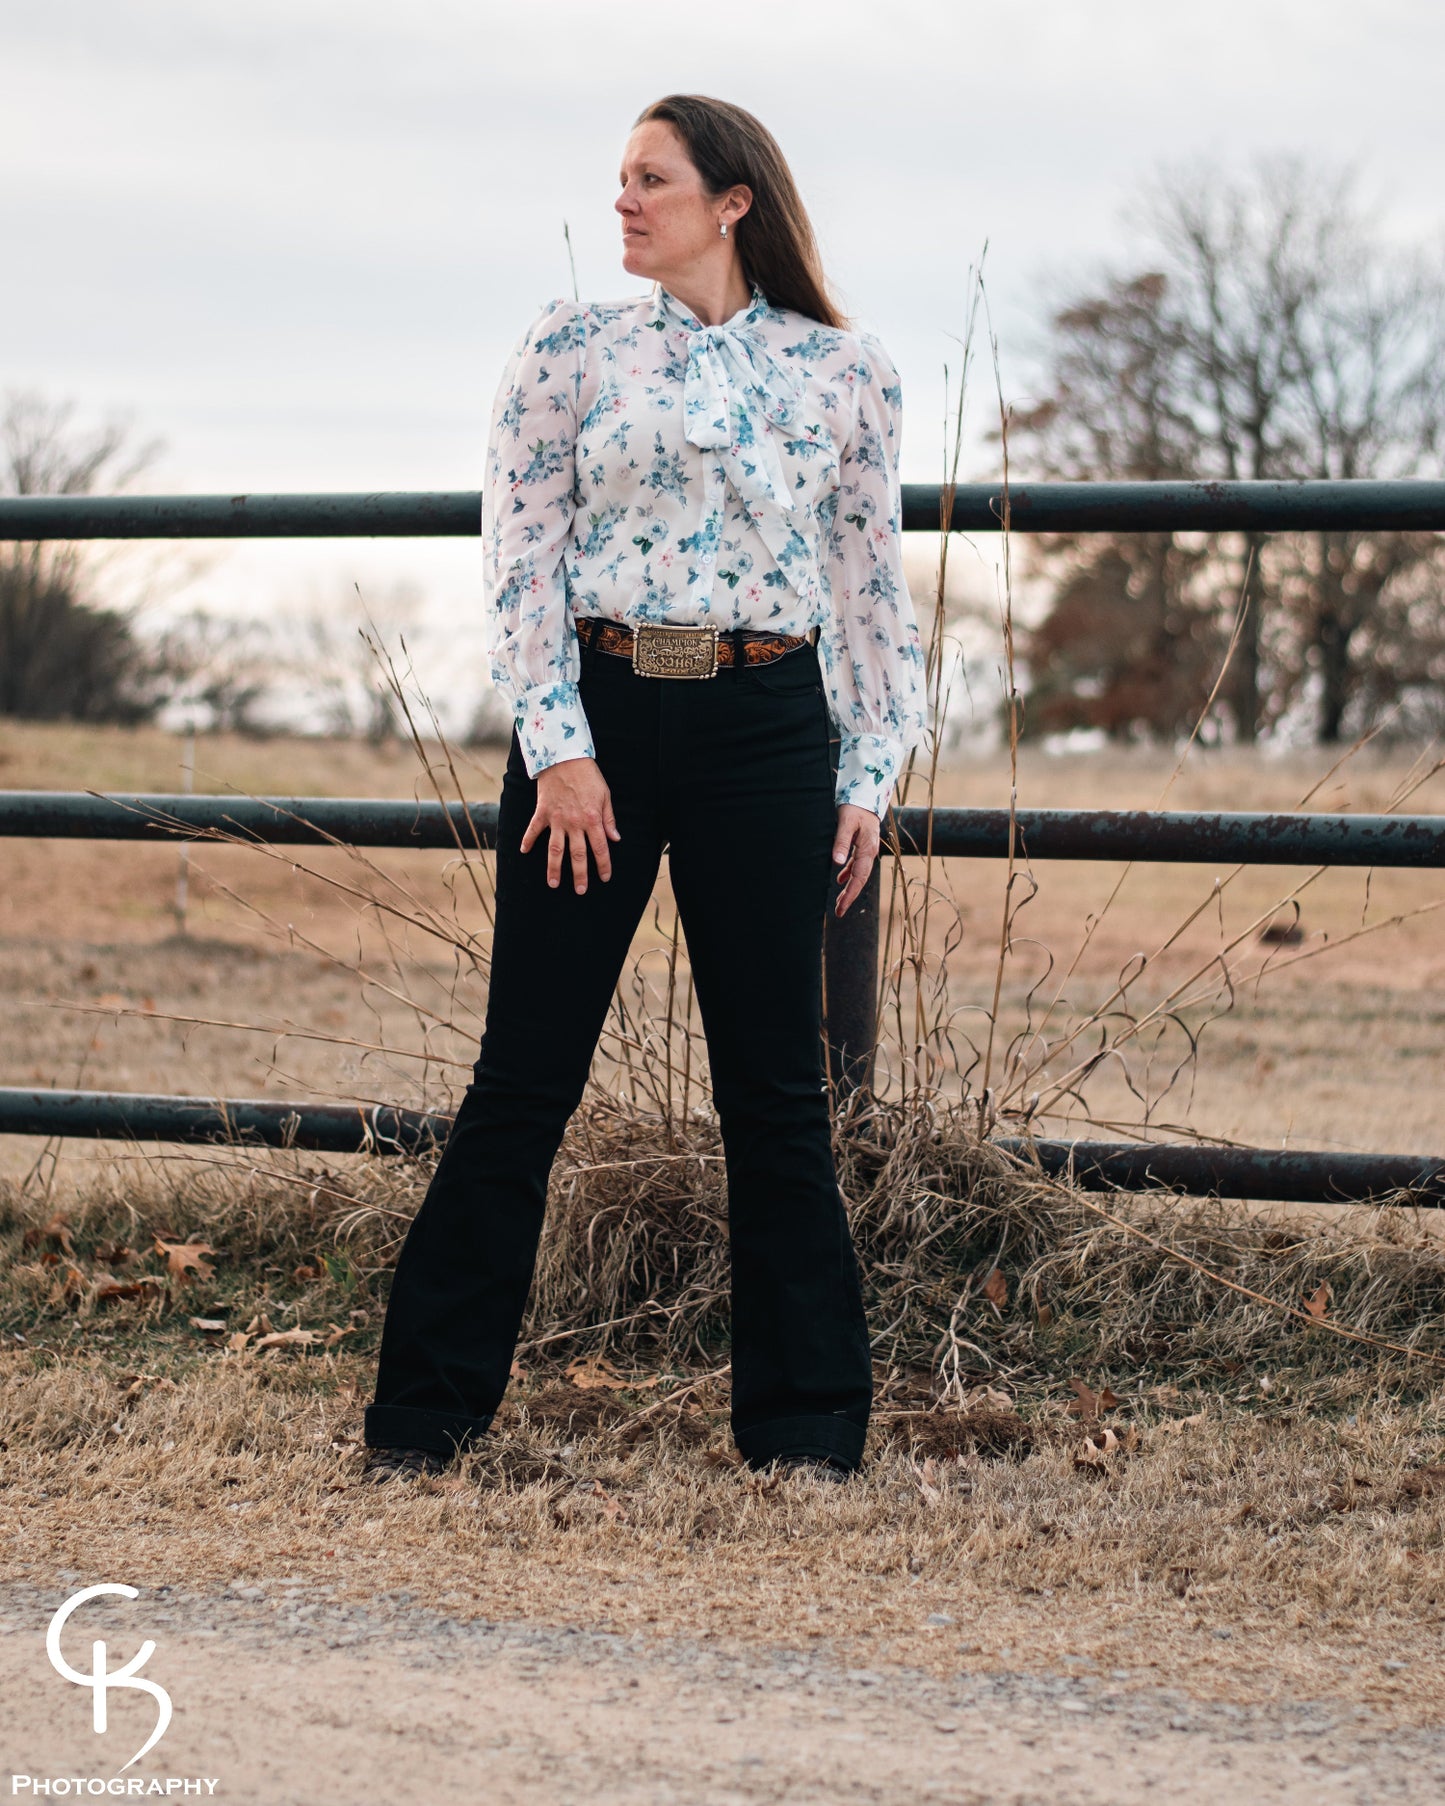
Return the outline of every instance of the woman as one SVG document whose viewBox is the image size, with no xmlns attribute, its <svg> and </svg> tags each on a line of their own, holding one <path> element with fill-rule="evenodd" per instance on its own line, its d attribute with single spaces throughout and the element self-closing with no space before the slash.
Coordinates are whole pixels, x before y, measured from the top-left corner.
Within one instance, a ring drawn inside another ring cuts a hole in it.
<svg viewBox="0 0 1445 1806">
<path fill-rule="evenodd" d="M 823 283 L 811 227 L 777 143 L 747 111 L 703 96 L 670 96 L 644 111 L 625 145 L 618 200 L 625 269 L 652 282 L 650 293 L 610 305 L 550 302 L 513 350 L 495 401 L 483 504 L 493 679 L 514 704 L 515 726 L 500 800 L 490 993 L 479 1057 L 430 1188 L 401 1250 L 384 1325 L 375 1400 L 364 1413 L 369 1477 L 435 1472 L 486 1431 L 505 1389 L 533 1271 L 551 1164 L 584 1085 L 612 995 L 666 848 L 707 1042 L 728 1183 L 732 1293 L 732 1432 L 745 1461 L 843 1480 L 861 1461 L 872 1396 L 870 1351 L 856 1259 L 833 1165 L 821 1032 L 821 945 L 832 855 L 841 916 L 869 879 L 899 765 L 923 734 L 923 656 L 901 564 L 898 377 L 881 344 L 845 329 Z"/>
</svg>

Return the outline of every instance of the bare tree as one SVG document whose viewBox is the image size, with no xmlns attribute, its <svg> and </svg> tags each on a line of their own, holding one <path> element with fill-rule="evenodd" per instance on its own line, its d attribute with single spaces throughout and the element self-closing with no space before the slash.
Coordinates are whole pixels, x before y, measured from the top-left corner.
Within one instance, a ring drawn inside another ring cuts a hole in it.
<svg viewBox="0 0 1445 1806">
<path fill-rule="evenodd" d="M 1047 401 L 1021 421 L 1015 439 L 1047 475 L 1265 479 L 1429 475 L 1438 470 L 1445 411 L 1445 274 L 1436 262 L 1388 244 L 1353 200 L 1354 178 L 1291 159 L 1265 160 L 1241 178 L 1202 164 L 1165 171 L 1149 186 L 1133 215 L 1144 233 L 1145 276 L 1107 278 L 1054 315 L 1047 354 Z M 1416 573 L 1440 559 L 1434 535 L 1367 535 L 1338 532 L 1303 539 L 1235 535 L 1206 546 L 1218 642 L 1241 599 L 1246 601 L 1226 692 L 1235 737 L 1248 743 L 1292 706 L 1311 704 L 1318 738 L 1329 741 L 1344 732 L 1351 704 L 1378 709 L 1400 660 L 1388 641 L 1405 613 L 1390 601 L 1397 585 L 1417 596 Z M 1175 573 L 1173 608 L 1193 623 L 1200 607 L 1201 565 L 1184 562 Z M 1122 537 L 1115 548 L 1131 567 L 1146 552 L 1129 553 Z"/>
<path fill-rule="evenodd" d="M 258 712 L 262 703 L 268 700 L 284 670 L 271 626 L 264 621 L 217 615 L 198 607 L 172 620 L 148 647 L 148 666 L 163 700 L 184 702 L 209 731 L 261 735 L 269 730 Z"/>
<path fill-rule="evenodd" d="M 403 580 L 364 598 L 352 587 L 335 605 L 316 603 L 299 615 L 297 666 L 303 673 L 307 699 L 330 733 L 345 737 L 363 734 L 370 744 L 378 747 L 400 734 L 400 714 L 383 666 L 385 657 L 405 659 L 422 632 L 423 594 L 415 583 Z"/>
<path fill-rule="evenodd" d="M 1054 600 L 1046 618 L 1023 637 L 1031 677 L 1025 727 L 1030 736 L 1078 727 L 1098 727 L 1117 740 L 1141 731 L 1166 740 L 1204 703 L 1219 648 L 1213 596 L 1199 585 L 1205 554 L 1173 534 L 1052 536 L 1038 543 L 1044 565 L 1055 576 Z M 1188 346 L 1168 307 L 1168 282 L 1161 273 L 1108 281 L 1103 291 L 1059 309 L 1053 318 L 1050 397 L 1030 410 L 1016 411 L 1013 432 L 1043 476 L 1129 481 L 1178 480 L 1193 474 L 1205 454 L 1195 414 Z"/>
<path fill-rule="evenodd" d="M 11 542 L 0 544 L 0 713 L 37 718 L 138 719 L 156 707 L 153 663 L 136 638 L 128 612 L 98 605 L 94 596 L 97 561 L 87 546 L 59 542 Z M 134 446 L 128 428 L 116 422 L 87 431 L 72 424 L 73 404 L 52 404 L 33 392 L 9 392 L 0 415 L 0 493 L 19 495 L 70 495 L 122 489 L 152 463 L 160 448 L 156 442 Z"/>
</svg>

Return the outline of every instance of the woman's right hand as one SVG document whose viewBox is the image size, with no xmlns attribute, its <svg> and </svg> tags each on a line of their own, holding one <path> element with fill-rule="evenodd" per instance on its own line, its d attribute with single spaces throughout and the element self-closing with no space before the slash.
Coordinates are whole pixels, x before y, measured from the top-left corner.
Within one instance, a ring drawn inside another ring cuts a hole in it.
<svg viewBox="0 0 1445 1806">
<path fill-rule="evenodd" d="M 594 757 L 560 760 L 537 773 L 537 807 L 520 841 L 520 851 L 525 854 L 545 830 L 550 830 L 547 865 L 548 884 L 556 888 L 560 883 L 564 855 L 570 857 L 575 890 L 580 896 L 587 888 L 587 848 L 591 846 L 600 878 L 605 881 L 612 875 L 608 839 L 621 840 L 614 817 L 609 788 Z"/>
</svg>

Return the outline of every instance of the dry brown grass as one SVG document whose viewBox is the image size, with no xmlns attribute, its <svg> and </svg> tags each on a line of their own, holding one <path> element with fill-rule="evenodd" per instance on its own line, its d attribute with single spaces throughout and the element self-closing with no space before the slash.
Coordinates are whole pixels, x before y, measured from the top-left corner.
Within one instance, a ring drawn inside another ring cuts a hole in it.
<svg viewBox="0 0 1445 1806">
<path fill-rule="evenodd" d="M 426 1179 L 426 1164 L 197 1152 L 67 1168 L 46 1153 L 0 1191 L 0 1427 L 8 1498 L 30 1526 L 21 1567 L 105 1566 L 199 1585 L 286 1566 L 358 1591 L 405 1585 L 424 1600 L 459 1588 L 477 1611 L 681 1630 L 794 1638 L 827 1633 L 869 1659 L 1049 1665 L 1064 1649 L 1176 1672 L 1203 1689 L 1333 1689 L 1423 1712 L 1440 1673 L 1445 1256 L 1425 1217 L 1402 1207 L 1298 1217 L 1161 1197 L 1095 1200 L 1048 1183 L 978 1139 L 979 1124 L 1131 1133 L 1424 1149 L 1445 1144 L 1445 1101 L 1412 1078 L 1439 1054 L 1438 875 L 1020 867 L 938 862 L 890 870 L 882 996 L 885 1076 L 876 1108 L 839 1115 L 837 1160 L 865 1271 L 879 1383 L 867 1478 L 834 1496 L 774 1483 L 737 1467 L 727 1438 L 725 1194 L 702 1035 L 665 875 L 614 1003 L 587 1096 L 560 1155 L 517 1378 L 494 1435 L 453 1474 L 401 1498 L 355 1483 L 358 1442 L 389 1266 Z M 7 1076 L 207 1092 L 274 1090 L 443 1105 L 474 1054 L 490 952 L 490 859 L 201 848 L 200 944 L 165 938 L 175 855 L 165 848 L 20 847 L 6 901 L 9 984 L 25 1004 Z M 1168 790 L 1171 806 L 1427 807 L 1440 796 L 1438 769 L 1360 754 L 1331 778 L 1267 761 L 1186 767 Z M 1006 767 L 927 775 L 934 802 L 1157 803 L 1161 775 L 1129 759 L 1065 766 L 1021 755 Z M 328 788 L 356 793 L 497 792 L 498 758 L 470 770 L 419 735 L 416 761 L 367 765 L 353 748 Z M 253 793 L 307 788 L 295 749 L 211 745 L 202 770 Z M 7 782 L 78 784 L 70 742 L 7 728 Z M 86 769 L 94 787 L 169 788 L 165 743 L 137 735 Z M 1299 895 L 1308 937 L 1287 963 L 1259 944 L 1258 928 Z M 166 1246 L 196 1244 L 215 1272 L 170 1272 Z"/>
<path fill-rule="evenodd" d="M 1185 1258 L 1293 1304 L 1328 1284 L 1331 1315 L 1430 1352 L 1439 1348 L 1444 1260 L 1407 1212 L 1288 1229 L 1221 1205 L 1109 1204 L 1110 1223 L 1085 1200 L 1039 1186 L 966 1140 L 895 1133 L 895 1146 L 846 1147 L 843 1174 L 867 1271 L 877 1343 L 878 1398 L 864 1479 L 836 1496 L 741 1470 L 727 1435 L 717 1170 L 667 1161 L 662 1129 L 584 1111 L 570 1128 L 516 1379 L 491 1438 L 444 1479 L 400 1495 L 358 1481 L 360 1412 L 369 1394 L 384 1268 L 425 1169 L 217 1154 L 132 1173 L 55 1215 L 12 1196 L 3 1231 L 5 1352 L 0 1412 L 7 1503 L 26 1528 L 14 1571 L 125 1572 L 133 1582 L 203 1587 L 286 1572 L 332 1583 L 349 1599 L 397 1586 L 449 1609 L 620 1629 L 796 1643 L 820 1635 L 854 1661 L 1050 1668 L 1066 1653 L 1182 1683 L 1213 1697 L 1338 1695 L 1388 1703 L 1404 1719 L 1428 1719 L 1440 1686 L 1445 1468 L 1438 1370 L 1222 1291 Z M 215 1272 L 173 1275 L 161 1246 L 199 1240 Z M 108 1274 L 160 1282 L 108 1301 L 97 1285 Z M 700 1125 L 688 1155 L 710 1151 Z"/>
<path fill-rule="evenodd" d="M 380 1491 L 356 1479 L 357 1433 L 369 1373 L 355 1354 L 207 1353 L 178 1384 L 132 1378 L 96 1352 L 6 1356 L 4 1428 L 8 1512 L 27 1528 L 8 1565 L 17 1575 L 123 1573 L 133 1584 L 207 1587 L 293 1575 L 334 1584 L 339 1598 L 363 1601 L 396 1587 L 452 1613 L 800 1646 L 825 1637 L 845 1662 L 914 1664 L 946 1674 L 974 1668 L 1056 1669 L 1066 1653 L 1219 1698 L 1345 1698 L 1381 1703 L 1402 1721 L 1432 1722 L 1445 1672 L 1438 1649 L 1444 1585 L 1445 1475 L 1421 1457 L 1439 1452 L 1439 1412 L 1361 1393 L 1347 1422 L 1328 1422 L 1293 1400 L 1245 1417 L 1221 1399 L 1125 1396 L 1111 1418 L 1137 1427 L 1138 1448 L 1081 1466 L 1082 1428 L 1057 1408 L 1032 1416 L 1027 1444 L 1001 1453 L 986 1437 L 952 1455 L 927 1453 L 909 1416 L 880 1415 L 867 1482 L 842 1491 L 771 1483 L 732 1464 L 720 1392 L 695 1390 L 684 1413 L 641 1419 L 654 1390 L 598 1396 L 551 1377 L 520 1380 L 491 1442 L 444 1479 Z"/>
</svg>

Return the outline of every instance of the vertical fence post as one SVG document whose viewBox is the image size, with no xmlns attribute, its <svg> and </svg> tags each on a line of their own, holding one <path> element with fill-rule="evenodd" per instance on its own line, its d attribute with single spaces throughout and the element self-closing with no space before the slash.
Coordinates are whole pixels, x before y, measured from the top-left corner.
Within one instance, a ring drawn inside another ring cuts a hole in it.
<svg viewBox="0 0 1445 1806">
<path fill-rule="evenodd" d="M 876 861 L 867 883 L 840 920 L 830 899 L 825 918 L 823 968 L 824 988 L 824 1025 L 827 1047 L 829 1080 L 836 1108 L 855 1090 L 872 1089 L 876 1056 L 881 872 L 881 859 Z"/>
<path fill-rule="evenodd" d="M 188 932 L 189 853 L 188 842 L 182 841 L 178 851 L 178 863 L 174 912 L 176 920 L 176 934 L 184 937 Z M 188 718 L 185 725 L 184 750 L 182 764 L 182 794 L 191 795 L 194 789 L 194 769 L 196 745 L 194 718 Z"/>
</svg>

